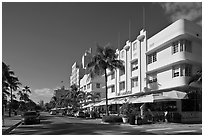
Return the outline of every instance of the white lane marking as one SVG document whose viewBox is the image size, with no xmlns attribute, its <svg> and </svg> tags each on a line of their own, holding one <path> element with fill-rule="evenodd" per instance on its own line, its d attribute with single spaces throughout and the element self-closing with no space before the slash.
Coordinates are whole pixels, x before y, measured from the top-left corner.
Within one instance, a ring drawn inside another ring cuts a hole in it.
<svg viewBox="0 0 204 137">
<path fill-rule="evenodd" d="M 149 129 L 145 130 L 148 132 L 149 131 L 154 131 L 165 130 L 169 130 L 173 128 L 158 128 L 160 129 L 156 128 L 158 129 Z"/>
<path fill-rule="evenodd" d="M 174 133 L 180 133 L 193 132 L 197 132 L 197 130 L 181 130 L 179 131 L 171 131 Z"/>
<path fill-rule="evenodd" d="M 141 126 L 132 126 L 132 128 L 144 128 Z"/>
</svg>

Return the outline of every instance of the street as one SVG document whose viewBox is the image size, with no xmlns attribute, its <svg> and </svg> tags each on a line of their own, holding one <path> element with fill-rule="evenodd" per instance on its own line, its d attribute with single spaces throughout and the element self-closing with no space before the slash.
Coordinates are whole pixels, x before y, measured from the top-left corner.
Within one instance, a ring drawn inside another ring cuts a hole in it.
<svg viewBox="0 0 204 137">
<path fill-rule="evenodd" d="M 158 134 L 162 135 L 167 134 L 181 135 L 179 134 L 186 135 L 184 134 L 193 135 L 197 135 L 202 134 L 202 128 L 201 124 L 170 124 L 172 123 L 161 124 L 139 125 L 141 126 L 136 125 L 122 124 L 121 125 L 115 124 L 107 124 L 101 123 L 101 119 L 90 119 L 76 118 L 64 116 L 59 116 L 51 115 L 45 112 L 41 112 L 41 124 L 25 125 L 20 124 L 17 128 L 10 132 L 10 134 L 21 135 L 62 135 L 66 134 L 73 135 L 153 135 Z"/>
</svg>

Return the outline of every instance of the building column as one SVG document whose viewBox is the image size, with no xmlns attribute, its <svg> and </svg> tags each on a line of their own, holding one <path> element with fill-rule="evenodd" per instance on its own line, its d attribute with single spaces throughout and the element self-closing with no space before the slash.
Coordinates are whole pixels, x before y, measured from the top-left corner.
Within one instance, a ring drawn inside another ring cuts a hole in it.
<svg viewBox="0 0 204 137">
<path fill-rule="evenodd" d="M 141 51 L 142 50 L 141 47 L 142 49 L 141 45 L 142 47 L 141 42 L 144 40 L 145 36 L 146 35 L 140 34 L 137 38 L 137 39 L 139 42 L 139 64 L 140 68 L 139 66 L 140 73 L 139 71 L 140 81 L 140 92 L 142 92 L 142 76 L 141 72 L 142 74 L 141 69 L 142 69 L 141 66 L 141 57 L 142 59 L 141 54 L 142 54 Z"/>
<path fill-rule="evenodd" d="M 126 52 L 126 55 L 125 64 L 126 62 L 125 67 L 125 73 L 126 79 L 125 83 L 126 87 L 126 92 L 128 92 L 128 77 L 129 79 L 128 74 L 128 70 L 129 72 L 128 68 L 129 70 L 128 65 L 129 61 L 128 60 L 128 52 L 130 48 L 130 41 L 128 41 L 127 40 L 126 45 L 124 48 Z"/>
<path fill-rule="evenodd" d="M 182 112 L 182 101 L 181 100 L 177 100 L 176 102 L 177 112 L 180 113 Z"/>
</svg>

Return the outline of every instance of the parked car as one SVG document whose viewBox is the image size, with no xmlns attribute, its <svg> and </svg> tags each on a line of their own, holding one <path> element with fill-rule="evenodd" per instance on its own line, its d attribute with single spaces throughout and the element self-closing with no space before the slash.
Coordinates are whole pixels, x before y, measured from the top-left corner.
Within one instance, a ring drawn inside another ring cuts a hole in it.
<svg viewBox="0 0 204 137">
<path fill-rule="evenodd" d="M 56 111 L 52 111 L 51 109 L 50 114 L 51 115 L 56 115 L 58 113 Z"/>
<path fill-rule="evenodd" d="M 76 117 L 85 117 L 85 113 L 82 111 L 78 111 L 73 115 Z"/>
<path fill-rule="evenodd" d="M 24 112 L 21 117 L 22 117 L 21 122 L 22 120 L 22 124 L 26 124 L 30 123 L 31 124 L 36 123 L 40 123 L 40 114 L 35 111 L 26 111 L 28 112 Z"/>
<path fill-rule="evenodd" d="M 69 116 L 73 117 L 74 115 L 75 114 L 71 111 L 67 111 L 66 115 Z"/>
</svg>

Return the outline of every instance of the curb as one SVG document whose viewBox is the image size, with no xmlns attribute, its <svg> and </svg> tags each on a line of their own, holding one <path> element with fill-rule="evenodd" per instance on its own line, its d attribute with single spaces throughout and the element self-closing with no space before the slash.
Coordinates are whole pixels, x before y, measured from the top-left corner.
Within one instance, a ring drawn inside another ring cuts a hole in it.
<svg viewBox="0 0 204 137">
<path fill-rule="evenodd" d="M 8 132 L 10 132 L 19 125 L 21 124 L 21 121 L 19 121 L 19 122 L 13 125 L 7 129 L 3 132 L 2 131 L 2 135 L 6 135 L 10 133 Z"/>
<path fill-rule="evenodd" d="M 122 123 L 120 122 L 116 122 L 112 123 L 108 122 L 103 122 L 102 120 L 101 124 L 116 125 L 122 125 Z"/>
</svg>

